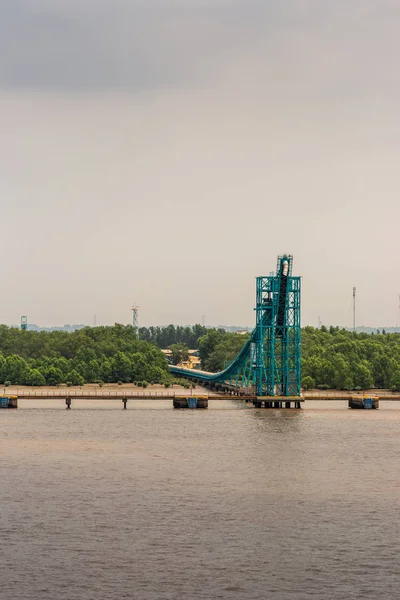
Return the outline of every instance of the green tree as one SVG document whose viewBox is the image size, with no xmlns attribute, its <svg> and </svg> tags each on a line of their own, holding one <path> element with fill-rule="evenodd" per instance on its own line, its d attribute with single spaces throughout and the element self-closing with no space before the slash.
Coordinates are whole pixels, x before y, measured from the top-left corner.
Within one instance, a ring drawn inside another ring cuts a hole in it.
<svg viewBox="0 0 400 600">
<path fill-rule="evenodd" d="M 199 340 L 199 353 L 201 360 L 202 366 L 206 371 L 216 372 L 225 368 L 226 364 L 232 361 L 240 351 L 247 340 L 249 336 L 235 333 L 226 332 L 223 330 L 211 330 Z"/>
<path fill-rule="evenodd" d="M 37 369 L 30 369 L 26 375 L 25 384 L 31 386 L 44 386 L 46 385 L 46 381 L 44 377 L 41 372 Z"/>
<path fill-rule="evenodd" d="M 132 379 L 132 367 L 131 362 L 128 357 L 122 352 L 117 352 L 113 360 L 113 375 L 114 381 L 130 382 Z"/>
<path fill-rule="evenodd" d="M 63 374 L 61 370 L 55 367 L 52 366 L 41 372 L 44 377 L 47 385 L 53 386 L 61 384 L 63 381 Z"/>
<path fill-rule="evenodd" d="M 84 385 L 85 381 L 82 375 L 75 370 L 73 370 L 68 373 L 67 377 L 67 381 L 71 383 L 74 386 L 80 386 Z"/>
<path fill-rule="evenodd" d="M 226 334 L 226 331 L 216 330 L 210 330 L 207 334 L 201 337 L 198 341 L 199 350 L 199 354 L 203 368 L 205 368 L 205 365 L 209 357 L 216 347 L 223 339 Z"/>
<path fill-rule="evenodd" d="M 20 356 L 13 354 L 6 357 L 5 361 L 4 361 L 2 377 L 3 381 L 9 381 L 15 385 L 24 385 L 29 371 L 28 365 L 24 359 Z"/>
<path fill-rule="evenodd" d="M 392 375 L 390 383 L 391 385 L 391 389 L 394 391 L 400 391 L 400 368 L 398 368 Z"/>
<path fill-rule="evenodd" d="M 183 362 L 187 362 L 189 359 L 189 349 L 185 344 L 181 343 L 178 343 L 168 346 L 171 351 L 171 357 L 173 365 L 178 365 Z"/>
<path fill-rule="evenodd" d="M 354 385 L 364 390 L 370 389 L 373 387 L 374 381 L 373 377 L 372 372 L 367 362 L 363 362 L 355 365 L 353 372 L 353 377 Z"/>
<path fill-rule="evenodd" d="M 315 381 L 312 377 L 307 375 L 308 376 L 303 377 L 302 382 L 302 387 L 306 390 L 310 389 L 315 388 Z"/>
</svg>

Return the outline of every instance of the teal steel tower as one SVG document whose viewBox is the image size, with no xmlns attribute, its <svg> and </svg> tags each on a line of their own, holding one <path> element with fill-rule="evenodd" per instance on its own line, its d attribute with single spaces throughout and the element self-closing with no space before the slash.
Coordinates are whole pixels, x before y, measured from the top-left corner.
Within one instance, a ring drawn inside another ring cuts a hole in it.
<svg viewBox="0 0 400 600">
<path fill-rule="evenodd" d="M 255 379 L 257 396 L 299 396 L 301 392 L 301 335 L 300 310 L 301 278 L 292 276 L 292 269 L 293 257 L 289 255 L 278 256 L 276 273 L 266 277 L 257 277 L 256 292 L 256 375 Z"/>
<path fill-rule="evenodd" d="M 170 365 L 170 371 L 174 374 L 190 378 L 203 384 L 221 388 L 247 390 L 251 393 L 255 393 L 258 397 L 296 397 L 301 395 L 301 327 L 300 323 L 301 293 L 301 278 L 292 274 L 293 256 L 285 254 L 278 256 L 276 273 L 256 278 L 256 325 L 250 336 L 234 360 L 222 372 L 212 373 Z"/>
</svg>

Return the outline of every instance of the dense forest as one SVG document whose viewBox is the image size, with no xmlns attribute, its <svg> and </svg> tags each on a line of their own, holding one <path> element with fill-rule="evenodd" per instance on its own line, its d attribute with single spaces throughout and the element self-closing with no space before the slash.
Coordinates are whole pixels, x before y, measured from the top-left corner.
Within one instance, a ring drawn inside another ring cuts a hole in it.
<svg viewBox="0 0 400 600">
<path fill-rule="evenodd" d="M 383 331 L 375 334 L 357 333 L 335 327 L 327 328 L 323 326 L 319 329 L 305 326 L 302 331 L 302 382 L 305 389 L 317 387 L 321 389 L 343 389 L 347 390 L 377 388 L 389 388 L 400 391 L 400 333 L 387 334 Z M 238 353 L 248 336 L 225 332 L 221 330 L 209 330 L 207 334 L 199 339 L 199 351 L 203 370 L 218 371 L 224 368 Z"/>
<path fill-rule="evenodd" d="M 187 348 L 198 348 L 203 370 L 215 372 L 223 369 L 238 353 L 248 336 L 227 332 L 222 329 L 210 329 L 197 325 L 190 327 L 176 326 L 140 328 L 140 341 L 133 326 L 115 325 L 111 327 L 86 327 L 70 333 L 65 331 L 25 331 L 0 325 L 0 384 L 45 385 L 99 383 L 131 382 L 145 385 L 152 383 L 169 385 L 174 381 L 169 372 L 167 361 L 160 348 L 171 348 L 174 362 L 187 357 Z M 365 389 L 373 387 L 400 390 L 400 333 L 387 334 L 383 331 L 375 334 L 356 333 L 336 327 L 322 328 L 305 327 L 302 331 L 302 380 L 304 388 Z"/>
<path fill-rule="evenodd" d="M 384 330 L 375 334 L 357 333 L 335 327 L 327 328 L 323 326 L 319 329 L 306 326 L 302 331 L 302 369 L 303 385 L 308 388 L 313 387 L 343 389 L 347 390 L 377 388 L 390 388 L 394 390 L 400 390 L 400 334 L 396 333 L 386 334 Z"/>
<path fill-rule="evenodd" d="M 164 327 L 156 326 L 152 326 L 148 328 L 142 326 L 139 330 L 139 336 L 141 340 L 155 344 L 162 349 L 166 349 L 175 344 L 183 344 L 190 349 L 198 349 L 198 339 L 205 335 L 210 329 L 198 324 L 191 327 L 187 326 L 179 326 L 169 325 Z M 220 332 L 225 333 L 225 330 L 221 329 Z"/>
<path fill-rule="evenodd" d="M 132 326 L 117 325 L 110 327 L 88 327 L 69 333 L 64 331 L 42 332 L 21 330 L 0 325 L 0 383 L 24 385 L 57 385 L 63 383 L 71 385 L 82 385 L 87 382 L 101 383 L 106 382 L 135 382 L 141 385 L 149 383 L 159 383 L 168 385 L 173 381 L 170 375 L 166 358 L 156 345 L 136 339 L 136 332 Z"/>
</svg>

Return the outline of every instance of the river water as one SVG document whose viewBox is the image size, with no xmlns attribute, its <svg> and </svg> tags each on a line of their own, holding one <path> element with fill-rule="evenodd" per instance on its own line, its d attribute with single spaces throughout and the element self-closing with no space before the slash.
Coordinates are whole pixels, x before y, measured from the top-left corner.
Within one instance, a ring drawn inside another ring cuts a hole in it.
<svg viewBox="0 0 400 600">
<path fill-rule="evenodd" d="M 60 401 L 21 402 L 19 410 L 0 410 L 0 600 L 189 600 L 238 599 L 242 600 L 371 599 L 398 599 L 400 595 L 400 409 L 388 404 L 375 411 L 349 411 L 342 405 L 314 406 L 301 410 L 257 410 L 234 401 L 212 402 L 208 411 L 172 410 L 169 401 L 132 402 L 124 412 L 119 404 L 74 402 L 72 411 L 65 411 Z"/>
</svg>

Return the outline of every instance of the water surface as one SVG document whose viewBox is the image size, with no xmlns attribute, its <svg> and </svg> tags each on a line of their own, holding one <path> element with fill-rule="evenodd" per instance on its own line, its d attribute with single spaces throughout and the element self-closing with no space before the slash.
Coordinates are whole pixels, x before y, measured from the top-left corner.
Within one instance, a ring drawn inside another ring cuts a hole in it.
<svg viewBox="0 0 400 600">
<path fill-rule="evenodd" d="M 234 599 L 252 600 L 359 599 L 398 599 L 400 586 L 400 410 L 388 404 L 377 411 L 348 411 L 343 404 L 297 410 L 256 410 L 236 401 L 212 402 L 208 411 L 172 410 L 169 401 L 131 402 L 124 412 L 119 403 L 74 401 L 72 411 L 65 411 L 62 401 L 37 401 L 20 401 L 20 410 L 0 410 L 0 518 L 1 600 L 114 600 L 126 598 L 149 600 Z"/>
</svg>

